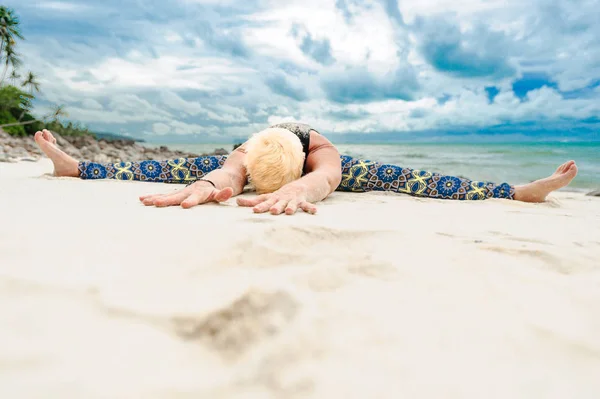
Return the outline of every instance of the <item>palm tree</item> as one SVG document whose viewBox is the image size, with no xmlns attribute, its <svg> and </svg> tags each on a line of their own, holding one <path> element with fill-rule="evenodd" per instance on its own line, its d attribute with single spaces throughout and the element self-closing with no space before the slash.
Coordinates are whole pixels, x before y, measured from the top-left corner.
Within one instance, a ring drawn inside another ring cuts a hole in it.
<svg viewBox="0 0 600 399">
<path fill-rule="evenodd" d="M 51 119 L 50 123 L 55 125 L 60 124 L 58 120 L 62 117 L 68 117 L 69 115 L 65 109 L 65 105 L 59 105 L 53 107 L 51 112 L 40 120 L 46 120 Z M 25 122 L 20 122 L 11 123 L 0 125 L 0 128 L 13 126 L 26 125 L 37 122 L 39 120 L 34 118 L 35 119 Z M 89 130 L 85 127 L 84 132 L 89 134 Z M 74 125 L 70 122 L 68 126 L 72 128 Z"/>
<path fill-rule="evenodd" d="M 30 71 L 27 75 L 25 80 L 23 81 L 21 85 L 23 87 L 27 87 L 27 85 L 29 89 L 29 93 L 33 98 L 33 94 L 36 90 L 38 93 L 40 89 L 40 85 L 38 81 L 37 82 L 37 77 L 34 73 Z M 24 109 L 21 114 L 19 118 L 19 122 L 20 122 L 26 111 L 26 109 Z"/>
<path fill-rule="evenodd" d="M 23 39 L 19 26 L 20 22 L 13 10 L 4 6 L 0 6 L 0 59 L 4 57 L 4 50 L 6 46 L 13 44 L 14 46 L 15 38 Z"/>
<path fill-rule="evenodd" d="M 0 85 L 2 85 L 5 79 L 7 71 L 8 71 L 9 65 L 15 70 L 22 65 L 22 62 L 18 56 L 18 53 L 14 50 L 15 44 L 14 40 L 10 40 L 6 46 L 4 52 L 5 52 L 4 61 L 4 69 L 2 74 L 2 78 L 0 80 Z"/>
<path fill-rule="evenodd" d="M 21 86 L 24 87 L 29 87 L 29 94 L 33 95 L 33 91 L 39 92 L 40 88 L 40 85 L 37 79 L 38 77 L 31 71 L 27 73 L 26 79 L 22 82 Z"/>
<path fill-rule="evenodd" d="M 16 82 L 21 78 L 21 76 L 16 69 L 13 69 L 10 75 L 9 74 L 9 79 L 10 79 L 13 86 L 16 86 Z"/>
<path fill-rule="evenodd" d="M 54 107 L 51 115 L 52 121 L 54 123 L 58 122 L 59 118 L 64 117 L 68 117 L 69 115 L 67 111 L 65 110 L 65 106 L 63 105 L 59 105 Z"/>
</svg>

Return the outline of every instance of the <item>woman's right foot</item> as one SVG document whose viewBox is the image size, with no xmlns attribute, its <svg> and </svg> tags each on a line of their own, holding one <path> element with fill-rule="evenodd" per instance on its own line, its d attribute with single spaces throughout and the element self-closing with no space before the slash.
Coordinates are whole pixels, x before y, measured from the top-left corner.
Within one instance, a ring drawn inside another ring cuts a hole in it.
<svg viewBox="0 0 600 399">
<path fill-rule="evenodd" d="M 34 137 L 35 141 L 44 153 L 54 164 L 54 175 L 57 176 L 80 177 L 80 173 L 78 167 L 79 162 L 58 148 L 56 144 L 56 140 L 50 131 L 43 129 L 45 130 L 36 132 Z"/>
<path fill-rule="evenodd" d="M 535 181 L 525 185 L 515 187 L 514 199 L 520 201 L 537 203 L 535 202 L 544 202 L 548 194 L 566 186 L 574 179 L 578 171 L 575 161 L 569 161 L 559 166 L 554 174 L 546 178 Z"/>
</svg>

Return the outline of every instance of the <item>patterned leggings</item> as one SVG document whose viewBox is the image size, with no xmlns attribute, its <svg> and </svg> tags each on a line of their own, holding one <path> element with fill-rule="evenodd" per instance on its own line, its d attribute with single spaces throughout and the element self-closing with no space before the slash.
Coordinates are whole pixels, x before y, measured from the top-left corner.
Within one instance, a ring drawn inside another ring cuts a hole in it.
<svg viewBox="0 0 600 399">
<path fill-rule="evenodd" d="M 506 183 L 498 184 L 471 180 L 401 167 L 393 165 L 358 159 L 342 155 L 342 180 L 336 191 L 358 192 L 375 191 L 390 191 L 424 197 L 459 200 L 482 200 L 490 198 L 514 199 L 514 187 Z M 136 162 L 109 163 L 103 164 L 85 161 L 79 163 L 80 176 L 84 179 L 110 179 L 176 183 L 188 183 L 202 177 L 211 171 L 222 167 L 228 156 L 207 156 L 195 158 L 184 158 L 162 161 L 149 160 Z"/>
</svg>

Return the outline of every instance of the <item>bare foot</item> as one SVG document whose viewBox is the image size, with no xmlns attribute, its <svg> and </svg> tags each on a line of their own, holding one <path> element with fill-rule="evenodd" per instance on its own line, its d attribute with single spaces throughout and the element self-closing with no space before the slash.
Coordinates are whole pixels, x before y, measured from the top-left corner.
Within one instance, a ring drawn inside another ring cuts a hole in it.
<svg viewBox="0 0 600 399">
<path fill-rule="evenodd" d="M 552 192 L 568 185 L 573 179 L 577 175 L 578 169 L 574 161 L 570 161 L 563 164 L 557 168 L 556 172 L 547 178 L 541 179 L 525 185 L 515 187 L 514 199 L 517 200 L 527 202 L 544 202 L 548 194 Z"/>
<path fill-rule="evenodd" d="M 79 177 L 80 175 L 78 168 L 78 161 L 73 158 L 58 148 L 56 144 L 56 140 L 52 133 L 44 129 L 45 130 L 36 132 L 34 137 L 35 141 L 48 158 L 50 158 L 54 165 L 54 176 L 60 176 Z"/>
</svg>

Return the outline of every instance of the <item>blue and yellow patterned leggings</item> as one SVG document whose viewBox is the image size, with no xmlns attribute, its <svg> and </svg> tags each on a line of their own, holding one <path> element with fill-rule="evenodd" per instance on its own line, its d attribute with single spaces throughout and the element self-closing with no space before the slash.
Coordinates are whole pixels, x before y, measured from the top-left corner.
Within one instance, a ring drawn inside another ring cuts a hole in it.
<svg viewBox="0 0 600 399">
<path fill-rule="evenodd" d="M 506 183 L 496 184 L 489 182 L 475 181 L 387 164 L 358 159 L 342 155 L 342 180 L 336 191 L 364 192 L 369 191 L 390 191 L 424 197 L 459 200 L 482 200 L 490 198 L 514 199 L 514 187 Z M 103 164 L 85 161 L 79 163 L 80 176 L 84 179 L 111 179 L 177 183 L 186 184 L 204 176 L 208 173 L 223 166 L 227 156 L 208 156 L 195 158 L 184 158 L 162 161 L 151 160 L 135 162 L 107 163 Z"/>
</svg>

